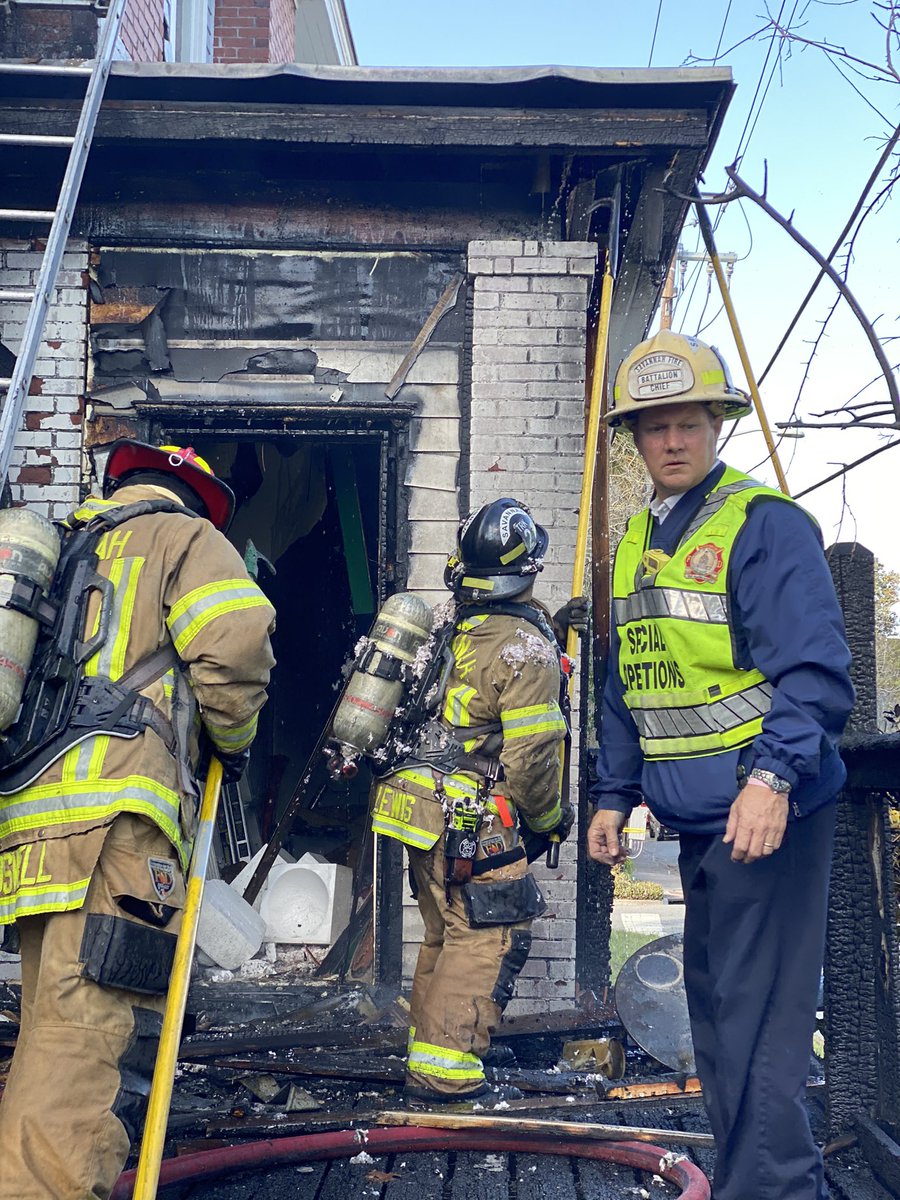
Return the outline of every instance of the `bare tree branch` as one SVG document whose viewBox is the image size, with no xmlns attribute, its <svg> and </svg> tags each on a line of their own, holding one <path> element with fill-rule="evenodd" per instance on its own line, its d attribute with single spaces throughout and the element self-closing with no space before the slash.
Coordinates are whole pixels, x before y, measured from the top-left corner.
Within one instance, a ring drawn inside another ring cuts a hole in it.
<svg viewBox="0 0 900 1200">
<path fill-rule="evenodd" d="M 725 171 L 738 193 L 754 202 L 788 233 L 820 266 L 839 290 L 854 314 L 869 341 L 876 359 L 884 375 L 896 422 L 900 426 L 900 399 L 896 379 L 875 331 L 846 282 L 823 255 L 784 217 L 760 194 L 754 191 L 737 173 L 734 167 L 727 167 Z"/>
</svg>

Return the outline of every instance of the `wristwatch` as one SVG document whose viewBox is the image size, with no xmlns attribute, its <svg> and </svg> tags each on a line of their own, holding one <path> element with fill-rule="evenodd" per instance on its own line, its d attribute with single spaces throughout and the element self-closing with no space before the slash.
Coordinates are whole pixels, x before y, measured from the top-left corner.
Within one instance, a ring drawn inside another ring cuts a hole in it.
<svg viewBox="0 0 900 1200">
<path fill-rule="evenodd" d="M 773 792 L 777 794 L 786 794 L 790 792 L 792 787 L 791 783 L 773 772 L 761 769 L 754 768 L 749 772 L 750 778 L 755 779 L 764 784 Z"/>
</svg>

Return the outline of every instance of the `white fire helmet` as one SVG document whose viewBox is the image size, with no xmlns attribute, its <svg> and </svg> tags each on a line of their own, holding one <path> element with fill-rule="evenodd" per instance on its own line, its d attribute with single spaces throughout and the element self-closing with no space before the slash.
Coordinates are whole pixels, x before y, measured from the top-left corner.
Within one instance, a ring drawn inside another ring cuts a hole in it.
<svg viewBox="0 0 900 1200">
<path fill-rule="evenodd" d="M 733 385 L 728 368 L 716 349 L 695 338 L 667 330 L 662 330 L 636 346 L 620 365 L 615 382 L 613 407 L 606 417 L 611 426 L 627 424 L 642 410 L 680 403 L 696 402 L 708 404 L 714 415 L 734 420 L 751 412 L 750 397 Z"/>
</svg>

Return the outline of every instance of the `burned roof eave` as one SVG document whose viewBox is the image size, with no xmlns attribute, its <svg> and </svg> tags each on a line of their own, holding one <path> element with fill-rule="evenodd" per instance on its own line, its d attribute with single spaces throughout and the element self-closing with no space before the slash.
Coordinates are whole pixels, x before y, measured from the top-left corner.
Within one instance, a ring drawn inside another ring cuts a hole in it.
<svg viewBox="0 0 900 1200">
<path fill-rule="evenodd" d="M 105 91 L 109 100 L 227 103 L 273 103 L 347 105 L 405 105 L 451 107 L 557 108 L 700 107 L 712 110 L 726 104 L 734 85 L 729 68 L 623 69 L 545 66 L 464 69 L 344 67 L 289 64 L 269 66 L 115 62 Z M 78 82 L 66 77 L 18 77 L 13 82 L 0 80 L 1 94 L 27 97 L 78 98 Z"/>
</svg>

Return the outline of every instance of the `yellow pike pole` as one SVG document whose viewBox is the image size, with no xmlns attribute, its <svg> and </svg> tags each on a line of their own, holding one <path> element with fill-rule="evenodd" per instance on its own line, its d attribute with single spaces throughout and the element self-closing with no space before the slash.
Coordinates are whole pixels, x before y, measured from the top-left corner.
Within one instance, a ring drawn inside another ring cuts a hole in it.
<svg viewBox="0 0 900 1200">
<path fill-rule="evenodd" d="M 153 1200 L 156 1196 L 184 1015 L 187 999 L 200 910 L 222 780 L 222 766 L 218 759 L 212 757 L 200 808 L 198 825 L 187 883 L 185 906 L 177 943 L 150 1094 L 132 1200 Z"/>
<path fill-rule="evenodd" d="M 573 598 L 583 596 L 597 454 L 601 425 L 614 280 L 613 273 L 613 253 L 611 247 L 607 252 L 605 270 L 602 282 L 585 443 L 584 463 L 576 537 L 571 594 Z M 546 865 L 552 870 L 558 865 L 559 837 L 551 833 Z M 567 631 L 566 654 L 570 660 L 575 658 L 578 639 L 576 630 L 570 626 Z M 565 780 L 566 744 L 562 742 L 560 752 L 560 798 Z M 570 674 L 568 683 L 571 691 L 573 678 Z"/>
<path fill-rule="evenodd" d="M 728 286 L 715 244 L 713 230 L 706 207 L 696 195 L 695 205 L 701 234 L 714 271 L 750 391 L 756 413 L 781 491 L 789 496 L 790 492 L 764 408 L 737 318 Z"/>
</svg>

